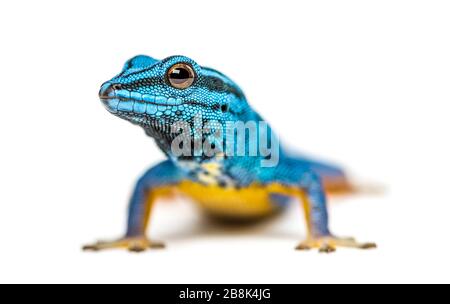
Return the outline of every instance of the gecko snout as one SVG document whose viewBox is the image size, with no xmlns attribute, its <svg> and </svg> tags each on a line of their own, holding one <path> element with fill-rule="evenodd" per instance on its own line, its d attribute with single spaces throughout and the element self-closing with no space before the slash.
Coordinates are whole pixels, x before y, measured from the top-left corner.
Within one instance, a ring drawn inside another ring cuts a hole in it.
<svg viewBox="0 0 450 304">
<path fill-rule="evenodd" d="M 111 82 L 107 82 L 102 85 L 100 90 L 99 93 L 99 98 L 103 100 L 108 99 L 109 99 L 115 96 L 115 91 L 119 89 L 120 85 L 109 83 Z"/>
</svg>

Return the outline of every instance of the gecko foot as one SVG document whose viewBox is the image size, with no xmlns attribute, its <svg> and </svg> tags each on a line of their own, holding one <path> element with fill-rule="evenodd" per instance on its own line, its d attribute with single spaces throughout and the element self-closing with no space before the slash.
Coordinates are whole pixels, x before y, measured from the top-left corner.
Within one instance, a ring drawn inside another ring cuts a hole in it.
<svg viewBox="0 0 450 304">
<path fill-rule="evenodd" d="M 335 252 L 338 247 L 352 248 L 361 249 L 373 249 L 378 247 L 375 243 L 358 243 L 355 239 L 351 238 L 340 238 L 329 236 L 326 237 L 314 238 L 310 238 L 303 242 L 298 246 L 297 245 L 296 250 L 304 250 L 319 249 L 319 252 L 324 253 L 330 253 Z"/>
<path fill-rule="evenodd" d="M 84 246 L 83 249 L 85 251 L 98 251 L 110 249 L 125 249 L 132 252 L 141 252 L 145 251 L 149 249 L 165 249 L 165 244 L 161 243 L 154 242 L 144 237 L 135 237 L 131 238 L 126 238 L 120 239 L 116 241 L 106 242 L 101 241 L 91 245 Z"/>
</svg>

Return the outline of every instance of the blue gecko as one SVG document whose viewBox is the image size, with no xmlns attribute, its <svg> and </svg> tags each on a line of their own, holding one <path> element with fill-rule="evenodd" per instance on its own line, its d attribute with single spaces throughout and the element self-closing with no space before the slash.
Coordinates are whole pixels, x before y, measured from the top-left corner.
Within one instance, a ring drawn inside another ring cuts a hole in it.
<svg viewBox="0 0 450 304">
<path fill-rule="evenodd" d="M 85 251 L 122 248 L 137 252 L 165 246 L 147 239 L 146 232 L 154 204 L 159 198 L 183 195 L 197 203 L 211 216 L 219 219 L 238 222 L 266 218 L 284 209 L 293 199 L 301 202 L 305 212 L 308 234 L 306 239 L 297 246 L 299 250 L 317 249 L 321 252 L 334 252 L 338 246 L 365 249 L 377 247 L 372 243 L 359 243 L 351 238 L 338 238 L 329 231 L 326 192 L 352 192 L 352 187 L 343 170 L 335 166 L 291 154 L 280 145 L 278 138 L 263 118 L 250 107 L 243 92 L 238 85 L 225 75 L 213 69 L 200 66 L 190 58 L 183 56 L 172 56 L 160 61 L 143 55 L 128 60 L 120 74 L 101 85 L 99 96 L 108 111 L 116 116 L 142 127 L 147 135 L 153 138 L 168 159 L 151 168 L 138 180 L 130 201 L 127 230 L 124 237 L 116 241 L 95 243 L 84 247 Z M 244 127 L 244 133 L 230 141 L 238 130 L 238 126 Z M 230 133 L 230 126 L 236 126 Z"/>
</svg>

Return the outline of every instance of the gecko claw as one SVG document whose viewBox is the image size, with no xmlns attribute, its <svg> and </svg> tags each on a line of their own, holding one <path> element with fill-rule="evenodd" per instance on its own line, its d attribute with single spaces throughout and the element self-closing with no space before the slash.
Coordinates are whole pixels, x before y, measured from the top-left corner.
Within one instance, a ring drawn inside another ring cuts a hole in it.
<svg viewBox="0 0 450 304">
<path fill-rule="evenodd" d="M 94 251 L 99 251 L 98 247 L 94 245 L 86 245 L 82 247 L 82 250 L 85 251 L 91 251 L 96 252 Z"/>
</svg>

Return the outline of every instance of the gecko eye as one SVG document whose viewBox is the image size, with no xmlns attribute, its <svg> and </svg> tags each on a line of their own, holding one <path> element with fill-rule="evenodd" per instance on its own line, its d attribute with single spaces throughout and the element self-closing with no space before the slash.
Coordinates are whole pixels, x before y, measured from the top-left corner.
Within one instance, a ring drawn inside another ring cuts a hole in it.
<svg viewBox="0 0 450 304">
<path fill-rule="evenodd" d="M 178 89 L 186 89 L 190 87 L 193 83 L 195 79 L 195 73 L 193 69 L 189 64 L 183 63 L 173 65 L 168 71 L 167 74 L 167 79 L 171 86 Z"/>
</svg>

